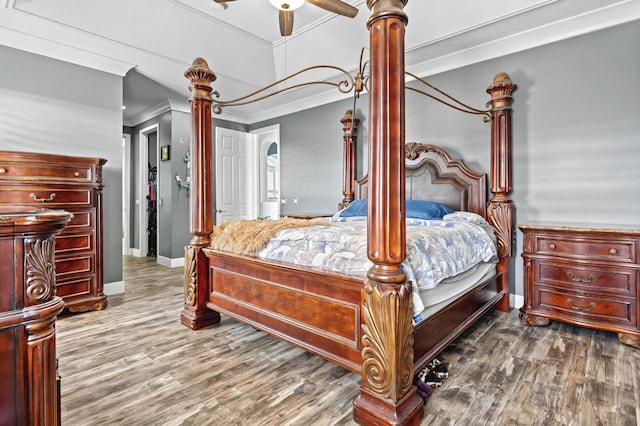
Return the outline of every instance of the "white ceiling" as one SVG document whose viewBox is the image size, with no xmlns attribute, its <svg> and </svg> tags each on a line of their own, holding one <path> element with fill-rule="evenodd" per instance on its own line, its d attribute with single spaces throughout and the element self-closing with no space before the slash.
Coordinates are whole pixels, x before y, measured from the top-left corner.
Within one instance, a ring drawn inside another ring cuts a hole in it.
<svg viewBox="0 0 640 426">
<path fill-rule="evenodd" d="M 334 15 L 308 3 L 296 10 L 293 35 L 284 39 L 279 35 L 278 12 L 265 0 L 240 0 L 231 2 L 226 10 L 214 10 L 211 0 L 6 0 L 0 11 L 0 44 L 123 76 L 124 82 L 125 124 L 134 125 L 168 107 L 186 110 L 189 93 L 183 73 L 197 56 L 205 58 L 218 77 L 213 85 L 223 99 L 231 99 L 255 90 L 299 69 L 318 64 L 339 66 L 352 73 L 357 69 L 361 50 L 369 44 L 366 24 L 369 14 L 365 0 L 347 0 L 360 11 L 355 19 Z M 409 18 L 406 35 L 406 65 L 408 70 L 423 77 L 455 68 L 604 28 L 640 18 L 640 0 L 409 0 L 405 10 Z M 265 101 L 242 107 L 227 108 L 221 117 L 241 122 L 251 123 L 347 97 L 335 89 L 315 86 L 315 89 L 296 89 Z M 309 78 L 335 80 L 339 74 L 334 70 L 312 72 Z"/>
</svg>

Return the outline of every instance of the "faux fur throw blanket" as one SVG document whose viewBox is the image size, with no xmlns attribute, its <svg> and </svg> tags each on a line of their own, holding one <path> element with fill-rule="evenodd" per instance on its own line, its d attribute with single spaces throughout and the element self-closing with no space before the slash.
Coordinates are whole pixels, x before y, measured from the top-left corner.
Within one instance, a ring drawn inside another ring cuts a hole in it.
<svg viewBox="0 0 640 426">
<path fill-rule="evenodd" d="M 218 250 L 231 252 L 235 254 L 248 255 L 257 255 L 273 236 L 282 230 L 292 228 L 306 227 L 318 225 L 330 225 L 326 222 L 303 219 L 285 218 L 277 220 L 239 220 L 222 223 L 214 228 L 211 238 L 210 248 Z"/>
</svg>

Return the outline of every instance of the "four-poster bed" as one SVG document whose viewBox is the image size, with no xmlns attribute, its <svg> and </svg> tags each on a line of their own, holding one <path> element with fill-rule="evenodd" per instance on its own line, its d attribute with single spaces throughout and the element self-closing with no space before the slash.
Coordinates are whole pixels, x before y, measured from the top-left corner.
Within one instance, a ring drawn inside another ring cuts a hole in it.
<svg viewBox="0 0 640 426">
<path fill-rule="evenodd" d="M 370 34 L 370 80 L 369 175 L 353 186 L 353 153 L 347 143 L 354 134 L 354 120 L 344 119 L 345 131 L 344 207 L 356 196 L 367 199 L 367 255 L 372 265 L 365 277 L 323 270 L 226 252 L 209 248 L 213 228 L 211 117 L 211 82 L 216 78 L 204 60 L 198 58 L 185 74 L 190 80 L 192 177 L 190 198 L 192 239 L 185 249 L 185 303 L 180 322 L 194 330 L 219 322 L 221 313 L 240 320 L 361 374 L 361 389 L 354 401 L 354 418 L 361 424 L 416 424 L 422 416 L 424 402 L 416 393 L 413 383 L 414 372 L 423 367 L 485 312 L 493 307 L 505 311 L 509 309 L 508 274 L 512 248 L 512 232 L 515 209 L 509 197 L 511 190 L 511 135 L 510 126 L 511 92 L 516 88 L 506 74 L 498 74 L 487 90 L 491 97 L 491 199 L 487 200 L 486 175 L 470 170 L 461 160 L 453 160 L 439 147 L 415 143 L 405 144 L 404 129 L 404 29 L 408 19 L 403 10 L 407 0 L 367 0 L 372 13 L 368 23 Z M 413 325 L 412 285 L 401 266 L 406 256 L 406 224 L 404 200 L 434 198 L 455 210 L 471 212 L 483 217 L 493 228 L 497 242 L 497 266 L 459 296 L 436 305 L 427 318 Z"/>
</svg>

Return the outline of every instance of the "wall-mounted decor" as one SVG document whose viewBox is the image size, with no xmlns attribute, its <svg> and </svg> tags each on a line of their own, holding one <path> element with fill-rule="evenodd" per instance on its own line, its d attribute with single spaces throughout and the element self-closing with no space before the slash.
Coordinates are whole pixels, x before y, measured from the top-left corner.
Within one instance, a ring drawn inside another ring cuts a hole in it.
<svg viewBox="0 0 640 426">
<path fill-rule="evenodd" d="M 161 147 L 161 159 L 162 161 L 166 161 L 170 159 L 170 145 L 166 145 Z"/>
</svg>

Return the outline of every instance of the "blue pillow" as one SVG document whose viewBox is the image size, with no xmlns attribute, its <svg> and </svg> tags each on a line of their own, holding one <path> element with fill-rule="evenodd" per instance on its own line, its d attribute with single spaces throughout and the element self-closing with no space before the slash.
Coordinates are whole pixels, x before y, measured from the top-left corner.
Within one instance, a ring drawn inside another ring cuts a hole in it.
<svg viewBox="0 0 640 426">
<path fill-rule="evenodd" d="M 367 199 L 359 199 L 351 202 L 340 214 L 341 217 L 366 216 L 367 214 Z"/>
<path fill-rule="evenodd" d="M 452 209 L 437 202 L 432 201 L 414 200 L 406 200 L 406 217 L 410 218 L 425 219 L 442 219 L 444 215 L 455 212 Z M 367 199 L 359 199 L 351 202 L 347 208 L 340 213 L 340 217 L 367 216 Z"/>
<path fill-rule="evenodd" d="M 442 219 L 447 214 L 455 212 L 448 207 L 434 201 L 412 200 L 406 200 L 406 217 L 410 218 L 425 219 Z"/>
</svg>

